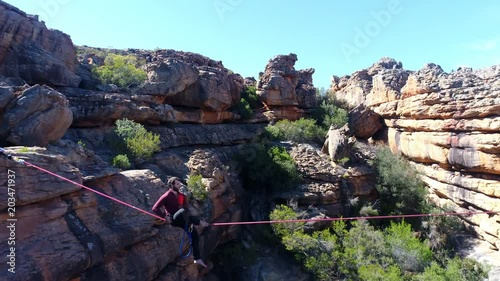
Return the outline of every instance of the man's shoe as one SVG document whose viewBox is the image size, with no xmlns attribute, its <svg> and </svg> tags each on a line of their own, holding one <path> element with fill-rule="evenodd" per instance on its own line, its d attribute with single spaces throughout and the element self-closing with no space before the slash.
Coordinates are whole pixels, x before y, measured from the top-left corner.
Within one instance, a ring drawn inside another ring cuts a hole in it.
<svg viewBox="0 0 500 281">
<path fill-rule="evenodd" d="M 201 265 L 201 266 L 206 268 L 207 266 L 203 261 L 202 259 L 201 259 L 194 260 L 194 263 L 200 265 Z"/>
</svg>

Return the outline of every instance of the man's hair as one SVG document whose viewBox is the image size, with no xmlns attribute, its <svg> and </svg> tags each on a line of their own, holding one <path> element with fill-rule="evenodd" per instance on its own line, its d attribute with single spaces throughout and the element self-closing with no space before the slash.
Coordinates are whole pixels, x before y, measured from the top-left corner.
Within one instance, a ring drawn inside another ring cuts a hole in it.
<svg viewBox="0 0 500 281">
<path fill-rule="evenodd" d="M 175 177 L 170 177 L 167 182 L 167 184 L 169 188 L 173 188 L 174 185 L 176 181 L 183 182 L 179 179 L 181 178 Z"/>
</svg>

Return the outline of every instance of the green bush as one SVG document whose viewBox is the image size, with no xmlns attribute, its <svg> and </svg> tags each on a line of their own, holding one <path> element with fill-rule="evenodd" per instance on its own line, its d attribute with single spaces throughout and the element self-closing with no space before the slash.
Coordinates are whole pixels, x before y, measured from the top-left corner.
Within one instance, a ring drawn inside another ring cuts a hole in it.
<svg viewBox="0 0 500 281">
<path fill-rule="evenodd" d="M 395 261 L 403 271 L 416 272 L 420 272 L 432 262 L 432 252 L 427 243 L 423 243 L 417 238 L 413 236 L 413 232 L 410 225 L 405 223 L 392 223 L 385 231 L 385 240 L 391 254 Z"/>
<path fill-rule="evenodd" d="M 125 119 L 115 121 L 116 127 L 115 132 L 124 142 L 129 154 L 130 154 L 137 159 L 143 160 L 147 160 L 151 158 L 154 153 L 160 151 L 160 138 L 158 134 L 154 134 L 146 130 L 143 125 L 137 123 L 131 120 Z"/>
<path fill-rule="evenodd" d="M 445 258 L 448 250 L 452 250 L 456 245 L 456 241 L 452 237 L 458 233 L 465 230 L 463 223 L 459 217 L 455 216 L 430 216 L 432 217 L 425 218 L 423 224 L 423 234 L 427 240 L 432 250 L 441 251 L 444 256 L 439 258 Z M 446 207 L 442 210 L 437 208 L 433 208 L 429 213 L 437 214 L 445 212 L 453 212 L 452 208 L 446 208 Z"/>
<path fill-rule="evenodd" d="M 276 223 L 271 225 L 274 232 L 277 236 L 282 237 L 290 235 L 296 232 L 302 232 L 304 227 L 304 223 Z M 286 220 L 293 220 L 297 219 L 297 214 L 289 207 L 285 205 L 278 205 L 270 214 L 270 219 L 279 221 Z"/>
<path fill-rule="evenodd" d="M 120 120 L 116 120 L 115 124 L 116 126 L 115 132 L 120 138 L 124 139 L 128 139 L 132 138 L 139 132 L 146 131 L 146 130 L 142 124 L 134 122 L 135 121 L 131 120 L 125 118 Z"/>
<path fill-rule="evenodd" d="M 389 266 L 389 267 L 384 269 L 381 265 L 377 264 L 370 264 L 368 265 L 364 265 L 359 268 L 359 277 L 361 280 L 372 281 L 401 281 L 403 280 L 400 268 L 394 265 Z"/>
<path fill-rule="evenodd" d="M 121 154 L 114 157 L 112 162 L 113 166 L 123 169 L 127 169 L 131 167 L 131 164 L 126 154 Z"/>
<path fill-rule="evenodd" d="M 302 118 L 296 121 L 282 120 L 278 121 L 275 125 L 270 125 L 266 127 L 266 133 L 270 135 L 272 138 L 280 140 L 297 142 L 300 143 L 312 143 L 323 144 L 326 137 L 326 130 L 316 125 L 316 120 Z"/>
<path fill-rule="evenodd" d="M 200 175 L 189 175 L 187 181 L 187 186 L 188 188 L 192 193 L 193 198 L 199 201 L 204 201 L 207 197 L 207 193 L 206 188 L 202 181 L 202 176 Z"/>
<path fill-rule="evenodd" d="M 405 159 L 398 155 L 392 154 L 389 148 L 384 147 L 377 150 L 373 165 L 377 174 L 377 182 L 376 187 L 381 207 L 381 214 L 385 215 L 392 214 L 404 214 L 427 213 L 429 208 L 426 202 L 426 196 L 427 192 L 425 185 L 419 177 L 414 167 Z"/>
<path fill-rule="evenodd" d="M 379 230 L 369 224 L 364 220 L 352 222 L 350 229 L 344 221 L 337 221 L 328 229 L 308 234 L 303 232 L 302 224 L 296 223 L 272 225 L 274 230 L 287 250 L 291 252 L 297 260 L 301 262 L 305 268 L 316 276 L 318 280 L 332 280 L 336 278 L 343 280 L 440 280 L 446 281 L 457 280 L 468 280 L 477 281 L 482 280 L 486 277 L 488 269 L 473 260 L 456 258 L 445 262 L 443 268 L 433 261 L 432 253 L 428 243 L 415 237 L 410 225 L 404 222 L 396 223 L 394 222 L 384 230 Z M 297 217 L 294 211 L 286 206 L 278 206 L 270 214 L 271 220 L 293 219 Z"/>
<path fill-rule="evenodd" d="M 253 115 L 253 111 L 245 98 L 241 98 L 240 102 L 237 106 L 237 110 L 242 120 L 246 120 L 250 119 Z"/>
<path fill-rule="evenodd" d="M 30 152 L 30 151 L 28 147 L 23 147 L 19 149 L 19 152 L 22 153 L 26 153 Z"/>
<path fill-rule="evenodd" d="M 263 105 L 258 96 L 256 92 L 256 87 L 254 86 L 249 86 L 242 92 L 241 97 L 247 101 L 251 109 L 254 109 L 261 108 Z"/>
<path fill-rule="evenodd" d="M 246 145 L 241 149 L 240 154 L 237 160 L 241 166 L 241 174 L 244 180 L 244 184 L 246 188 L 275 190 L 286 190 L 296 185 L 301 179 L 301 177 L 297 170 L 294 160 L 283 147 L 274 146 L 268 147 L 262 144 Z"/>
<path fill-rule="evenodd" d="M 394 262 L 390 252 L 385 243 L 385 238 L 383 232 L 377 230 L 364 221 L 357 222 L 353 222 L 353 226 L 340 241 L 341 245 L 341 249 L 338 254 L 339 258 L 338 265 L 338 271 L 348 278 L 355 279 L 358 275 L 358 269 L 363 266 L 378 265 L 385 269 L 394 264 Z"/>
<path fill-rule="evenodd" d="M 444 268 L 440 267 L 435 261 L 430 266 L 426 268 L 424 272 L 415 276 L 413 280 L 418 281 L 480 281 L 485 280 L 488 276 L 489 268 L 481 264 L 474 260 L 466 258 L 464 259 L 459 258 L 455 258 L 448 261 Z"/>
<path fill-rule="evenodd" d="M 332 126 L 337 129 L 345 125 L 348 121 L 348 113 L 349 109 L 335 99 L 325 96 L 319 98 L 319 106 L 312 112 L 312 116 L 323 128 L 328 130 Z"/>
<path fill-rule="evenodd" d="M 135 83 L 139 84 L 143 82 L 147 77 L 146 73 L 144 70 L 137 68 L 137 60 L 135 56 L 129 55 L 125 56 L 114 54 L 108 54 L 105 59 L 104 65 L 97 67 L 92 69 L 93 74 L 104 84 L 114 84 L 122 88 L 124 88 L 131 84 Z"/>
</svg>

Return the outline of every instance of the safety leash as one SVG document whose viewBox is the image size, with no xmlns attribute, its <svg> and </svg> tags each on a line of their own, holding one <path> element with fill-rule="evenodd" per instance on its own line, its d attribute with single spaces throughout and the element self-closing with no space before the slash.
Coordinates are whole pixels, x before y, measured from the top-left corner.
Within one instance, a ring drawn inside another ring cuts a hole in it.
<svg viewBox="0 0 500 281">
<path fill-rule="evenodd" d="M 191 254 L 193 249 L 192 242 L 192 234 L 193 228 L 192 223 L 189 228 L 187 222 L 185 225 L 184 231 L 185 230 L 182 238 L 180 243 L 180 247 L 179 251 L 181 258 L 188 258 Z M 183 252 L 184 245 L 185 241 L 185 237 L 187 233 L 189 244 L 189 248 L 188 253 L 184 255 Z"/>
</svg>

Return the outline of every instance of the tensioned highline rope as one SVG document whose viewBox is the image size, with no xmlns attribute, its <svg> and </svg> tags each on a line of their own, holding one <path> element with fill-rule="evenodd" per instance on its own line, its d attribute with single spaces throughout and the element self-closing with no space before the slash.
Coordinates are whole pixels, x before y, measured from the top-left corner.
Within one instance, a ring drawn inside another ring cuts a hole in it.
<svg viewBox="0 0 500 281">
<path fill-rule="evenodd" d="M 396 215 L 373 216 L 365 217 L 350 217 L 328 218 L 297 219 L 285 220 L 252 221 L 240 222 L 231 222 L 211 223 L 210 226 L 219 226 L 242 225 L 264 224 L 285 223 L 311 222 L 320 221 L 358 220 L 359 219 L 392 219 L 401 218 L 424 217 L 447 216 L 465 216 L 483 214 L 495 214 L 500 213 L 500 211 L 478 211 L 476 212 L 452 212 L 436 214 L 418 214 Z M 116 202 L 166 222 L 166 219 L 125 202 L 106 194 L 81 184 L 59 175 L 19 158 L 7 154 L 3 148 L 0 148 L 0 153 L 7 157 L 9 159 L 21 164 L 32 167 L 39 170 L 85 189 L 112 200 Z"/>
<path fill-rule="evenodd" d="M 106 194 L 76 182 L 59 175 L 42 168 L 35 165 L 26 161 L 24 161 L 25 165 L 30 166 L 44 172 L 54 176 L 63 180 L 71 183 L 102 196 L 129 207 L 146 214 L 162 220 L 165 221 L 165 218 L 163 218 L 159 216 L 139 208 Z"/>
</svg>

